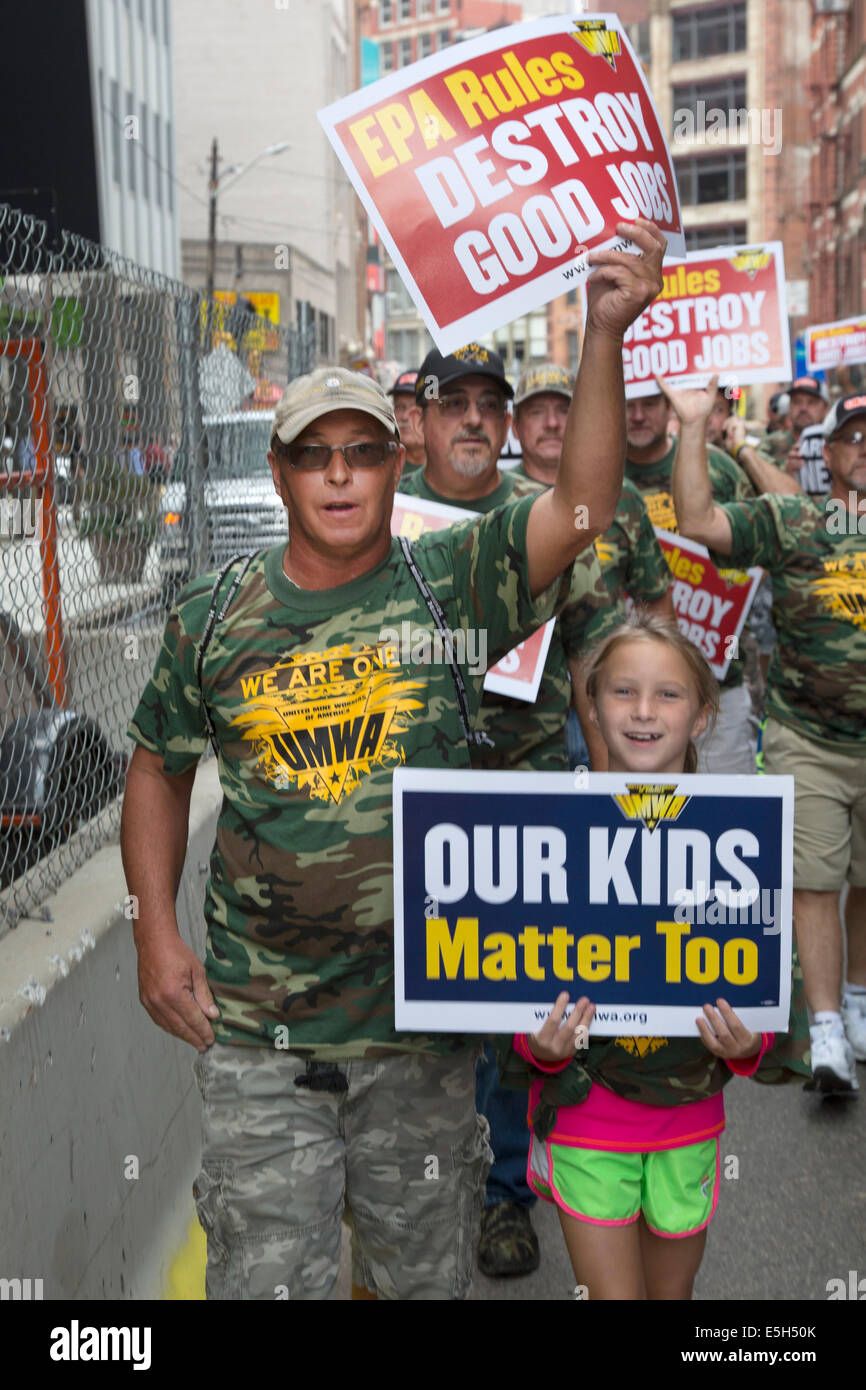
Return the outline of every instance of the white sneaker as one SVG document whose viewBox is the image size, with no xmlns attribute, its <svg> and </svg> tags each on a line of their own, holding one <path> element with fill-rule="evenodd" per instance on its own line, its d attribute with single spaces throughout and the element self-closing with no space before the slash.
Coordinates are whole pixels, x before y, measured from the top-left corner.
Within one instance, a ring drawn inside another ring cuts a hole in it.
<svg viewBox="0 0 866 1390">
<path fill-rule="evenodd" d="M 852 1093 L 859 1089 L 855 1065 L 854 1052 L 847 1038 L 834 1029 L 833 1023 L 825 1022 L 810 1027 L 812 1080 L 806 1083 L 804 1089 L 811 1091 L 816 1090 L 823 1093 Z"/>
<path fill-rule="evenodd" d="M 841 1008 L 841 1015 L 847 1039 L 851 1046 L 855 1059 L 859 1061 L 866 1061 L 866 995 L 853 997 L 852 1002 L 848 1005 L 843 1001 Z"/>
</svg>

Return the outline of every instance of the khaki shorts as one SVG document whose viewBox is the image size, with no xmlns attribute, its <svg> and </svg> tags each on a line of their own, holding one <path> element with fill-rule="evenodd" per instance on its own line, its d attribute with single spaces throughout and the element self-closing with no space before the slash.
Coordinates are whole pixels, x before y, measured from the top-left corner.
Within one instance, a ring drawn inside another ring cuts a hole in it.
<svg viewBox="0 0 866 1390">
<path fill-rule="evenodd" d="M 765 770 L 768 775 L 793 775 L 795 783 L 794 888 L 806 891 L 837 892 L 846 880 L 856 886 L 866 886 L 866 758 L 835 751 L 811 741 L 770 716 L 763 737 Z"/>
<path fill-rule="evenodd" d="M 475 1112 L 476 1046 L 447 1057 L 404 1054 L 368 1062 L 349 1061 L 336 1064 L 348 1081 L 347 1092 L 316 1092 L 293 1085 L 307 1068 L 298 1056 L 266 1046 L 232 1046 L 216 1043 L 192 1064 L 203 1100 L 203 1157 L 193 1191 L 208 1250 L 206 1285 L 208 1300 L 333 1299 L 340 1261 L 341 1219 L 346 1209 L 353 1232 L 353 1277 L 386 1299 L 465 1299 L 469 1293 L 484 1188 L 492 1156 L 487 1141 L 487 1122 Z"/>
</svg>

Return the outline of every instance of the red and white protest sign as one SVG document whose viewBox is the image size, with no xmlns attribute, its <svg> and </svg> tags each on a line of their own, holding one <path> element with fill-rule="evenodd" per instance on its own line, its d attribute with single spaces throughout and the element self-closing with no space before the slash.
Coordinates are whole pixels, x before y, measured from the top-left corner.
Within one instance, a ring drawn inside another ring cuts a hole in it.
<svg viewBox="0 0 866 1390">
<path fill-rule="evenodd" d="M 488 670 L 484 682 L 484 690 L 535 703 L 555 625 L 555 620 L 550 620 Z M 426 531 L 439 530 L 477 514 L 467 510 L 399 493 L 395 493 L 391 522 L 391 535 L 416 539 Z"/>
<path fill-rule="evenodd" d="M 787 380 L 792 376 L 782 243 L 774 242 L 759 246 L 720 248 L 688 254 L 685 263 L 664 268 L 664 290 L 625 332 L 623 354 L 626 398 L 633 398 L 658 392 L 653 373 L 666 378 L 674 388 L 704 386 L 711 375 L 720 373 L 720 386 Z"/>
<path fill-rule="evenodd" d="M 703 654 L 718 680 L 725 677 L 731 659 L 738 654 L 738 641 L 763 572 L 758 566 L 744 570 L 728 569 L 718 570 L 712 563 L 705 547 L 680 535 L 654 528 L 673 577 L 671 593 L 679 629 Z"/>
<path fill-rule="evenodd" d="M 615 14 L 557 18 L 498 29 L 403 68 L 318 112 L 320 121 L 440 351 L 447 354 L 586 281 L 588 250 L 604 248 L 636 249 L 615 235 L 615 224 L 642 216 L 652 219 L 667 236 L 670 256 L 684 256 L 685 246 L 675 177 L 662 130 L 643 71 Z"/>
<path fill-rule="evenodd" d="M 866 362 L 866 316 L 858 317 L 810 327 L 806 330 L 807 369 L 811 371 L 828 370 L 844 365 Z"/>
</svg>

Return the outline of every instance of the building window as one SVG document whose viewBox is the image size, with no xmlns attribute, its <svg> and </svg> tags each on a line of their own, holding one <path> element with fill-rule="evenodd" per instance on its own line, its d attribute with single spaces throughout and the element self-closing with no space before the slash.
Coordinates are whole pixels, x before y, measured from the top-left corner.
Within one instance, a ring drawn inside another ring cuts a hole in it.
<svg viewBox="0 0 866 1390">
<path fill-rule="evenodd" d="M 153 119 L 154 141 L 153 159 L 154 163 L 154 177 L 155 199 L 157 206 L 162 207 L 161 132 L 159 115 L 155 113 Z"/>
<path fill-rule="evenodd" d="M 651 57 L 650 46 L 650 27 L 648 21 L 640 21 L 627 26 L 627 32 L 630 40 L 640 62 L 648 63 Z"/>
<path fill-rule="evenodd" d="M 450 29 L 444 28 L 439 31 L 438 36 L 439 41 L 438 46 L 441 49 L 448 47 L 451 41 L 451 33 Z"/>
<path fill-rule="evenodd" d="M 566 301 L 566 305 L 576 305 L 578 302 L 578 291 L 575 287 L 567 292 Z"/>
<path fill-rule="evenodd" d="M 409 20 L 412 16 L 411 12 L 412 8 L 411 0 L 400 0 L 400 7 L 399 12 L 401 21 Z"/>
<path fill-rule="evenodd" d="M 110 114 L 112 161 L 112 176 L 115 183 L 120 184 L 121 180 L 121 125 L 119 87 L 117 80 L 112 80 L 110 87 Z"/>
<path fill-rule="evenodd" d="M 136 189 L 136 163 L 137 157 L 136 150 L 137 140 L 131 137 L 133 132 L 128 129 L 128 124 L 131 120 L 134 127 L 135 122 L 133 97 L 131 92 L 127 90 L 126 95 L 126 112 L 124 116 L 124 134 L 126 138 L 128 155 L 127 163 L 128 167 L 128 185 L 130 192 L 135 193 Z"/>
<path fill-rule="evenodd" d="M 387 310 L 390 315 L 415 314 L 415 307 L 396 269 L 387 267 L 385 277 L 385 285 L 387 297 Z"/>
<path fill-rule="evenodd" d="M 566 344 L 569 370 L 576 371 L 579 365 L 579 342 L 577 330 L 569 330 L 566 334 Z"/>
<path fill-rule="evenodd" d="M 408 65 L 412 62 L 412 43 L 411 38 L 401 38 L 399 41 L 399 57 L 398 66 L 402 68 Z"/>
<path fill-rule="evenodd" d="M 418 0 L 418 6 L 417 11 L 419 18 L 426 16 L 431 14 L 433 9 L 433 0 Z"/>
<path fill-rule="evenodd" d="M 730 5 L 672 15 L 673 35 L 673 61 L 677 62 L 746 50 L 746 7 L 745 0 Z"/>
<path fill-rule="evenodd" d="M 148 118 L 146 103 L 140 103 L 140 138 L 137 143 L 141 153 L 141 184 L 142 196 L 148 200 L 150 196 L 149 185 L 149 165 L 147 145 Z"/>
<path fill-rule="evenodd" d="M 388 73 L 394 70 L 394 46 L 392 42 L 388 41 L 380 45 L 382 68 L 382 73 Z"/>
<path fill-rule="evenodd" d="M 696 119 L 714 109 L 720 109 L 725 112 L 743 109 L 746 103 L 746 76 L 742 74 L 703 83 L 694 83 L 675 85 L 672 92 L 675 126 L 681 112 L 689 112 Z M 703 107 L 699 108 L 698 102 L 703 102 Z"/>
<path fill-rule="evenodd" d="M 322 311 L 318 311 L 318 346 L 319 356 L 327 359 L 330 351 L 329 332 L 329 316 Z"/>
<path fill-rule="evenodd" d="M 695 251 L 708 249 L 717 246 L 740 245 L 748 243 L 746 223 L 737 223 L 720 226 L 716 226 L 692 228 L 685 231 L 687 251 Z"/>
<path fill-rule="evenodd" d="M 379 20 L 380 26 L 384 26 L 392 24 L 394 20 L 394 7 L 393 0 L 380 0 L 379 9 Z"/>
<path fill-rule="evenodd" d="M 675 160 L 675 170 L 681 202 L 686 205 L 699 205 L 708 203 L 737 201 L 746 198 L 746 155 L 744 150 L 737 150 L 721 155 Z"/>
<path fill-rule="evenodd" d="M 419 46 L 418 54 L 419 58 L 429 57 L 433 50 L 433 35 L 429 33 L 425 33 L 420 35 L 418 40 Z"/>
</svg>

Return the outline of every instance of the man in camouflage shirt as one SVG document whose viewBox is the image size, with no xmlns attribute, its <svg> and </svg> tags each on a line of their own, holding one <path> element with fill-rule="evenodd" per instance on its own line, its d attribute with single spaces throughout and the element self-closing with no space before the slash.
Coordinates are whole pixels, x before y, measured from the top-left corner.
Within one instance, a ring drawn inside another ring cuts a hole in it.
<svg viewBox="0 0 866 1390">
<path fill-rule="evenodd" d="M 485 623 L 492 661 L 556 612 L 566 599 L 573 560 L 611 521 L 622 481 L 622 333 L 660 290 L 664 237 L 643 220 L 616 229 L 640 245 L 641 253 L 596 252 L 583 360 L 557 488 L 418 541 L 413 570 L 390 532 L 390 514 L 404 457 L 391 404 L 371 379 L 328 367 L 290 384 L 275 414 L 269 461 L 276 488 L 289 512 L 290 538 L 216 584 L 209 574 L 186 586 L 169 618 L 155 670 L 129 726 L 134 742 L 122 823 L 123 866 L 140 908 L 135 927 L 141 1001 L 157 1024 L 198 1049 L 196 1073 L 204 1104 L 203 1159 L 195 1189 L 199 1216 L 208 1233 L 208 1296 L 215 1298 L 332 1298 L 339 1265 L 341 1214 L 348 1208 L 354 1233 L 356 1282 L 386 1298 L 465 1298 L 469 1292 L 477 1209 L 490 1155 L 473 1105 L 477 1046 L 456 1035 L 401 1034 L 394 1029 L 392 769 L 398 765 L 469 768 L 468 732 L 480 702 L 482 677 L 464 670 L 466 712 L 450 667 L 414 659 L 380 641 L 383 626 L 433 628 L 416 576 L 420 569 L 453 631 Z M 178 935 L 175 902 L 186 847 L 190 793 L 209 727 L 213 729 L 223 796 L 206 897 L 207 955 L 203 965 Z M 589 528 L 574 527 L 576 511 L 589 506 Z"/>
<path fill-rule="evenodd" d="M 764 450 L 777 465 L 796 478 L 802 466 L 798 445 L 802 431 L 810 426 L 821 423 L 826 415 L 829 401 L 829 395 L 826 385 L 813 376 L 806 375 L 795 379 L 790 387 L 788 413 L 789 427 L 771 432 L 764 443 Z"/>
<path fill-rule="evenodd" d="M 764 746 L 766 773 L 794 775 L 795 783 L 794 892 L 795 926 L 807 1000 L 814 1016 L 811 1032 L 812 1089 L 850 1093 L 858 1089 L 855 1060 L 866 1061 L 866 395 L 839 400 L 825 419 L 825 457 L 833 484 L 827 499 L 771 494 L 722 506 L 713 502 L 699 410 L 683 428 L 674 476 L 674 497 L 683 533 L 707 545 L 712 553 L 740 565 L 763 565 L 772 576 L 778 644 L 769 670 L 767 703 L 769 717 Z M 842 943 L 839 910 L 840 891 L 846 880 L 847 976 L 842 993 Z M 689 393 L 698 403 L 705 393 Z"/>
</svg>

